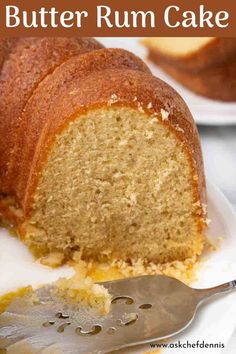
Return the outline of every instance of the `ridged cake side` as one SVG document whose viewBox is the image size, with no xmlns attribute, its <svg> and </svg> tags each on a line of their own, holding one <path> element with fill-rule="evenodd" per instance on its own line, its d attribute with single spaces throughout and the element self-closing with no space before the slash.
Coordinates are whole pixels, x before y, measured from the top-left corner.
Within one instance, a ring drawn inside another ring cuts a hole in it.
<svg viewBox="0 0 236 354">
<path fill-rule="evenodd" d="M 6 193 L 10 192 L 8 186 L 8 167 L 11 161 L 11 155 L 15 142 L 17 129 L 20 123 L 21 118 L 21 114 L 27 101 L 38 84 L 59 65 L 72 56 L 92 50 L 102 48 L 102 45 L 93 39 L 89 38 L 65 38 L 61 37 L 55 38 L 38 38 L 28 37 L 28 38 L 16 40 L 12 39 L 11 41 L 3 40 L 4 43 L 1 57 L 3 60 L 0 76 L 0 134 L 1 138 L 0 153 L 0 193 Z"/>
<path fill-rule="evenodd" d="M 159 57 L 157 57 L 155 52 L 150 52 L 149 55 L 150 60 L 157 63 L 161 68 L 176 80 L 183 85 L 194 92 L 201 95 L 209 98 L 223 101 L 228 102 L 236 102 L 236 61 L 235 59 L 229 63 L 224 65 L 216 66 L 207 68 L 198 72 L 194 72 L 182 70 L 172 65 L 159 61 Z"/>
</svg>

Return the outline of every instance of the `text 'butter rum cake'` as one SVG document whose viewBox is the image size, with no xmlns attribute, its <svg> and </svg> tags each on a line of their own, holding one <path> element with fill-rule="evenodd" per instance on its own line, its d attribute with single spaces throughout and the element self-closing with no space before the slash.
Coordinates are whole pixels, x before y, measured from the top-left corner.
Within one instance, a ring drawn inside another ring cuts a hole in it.
<svg viewBox="0 0 236 354">
<path fill-rule="evenodd" d="M 200 254 L 204 244 L 205 213 L 206 193 L 202 156 L 198 133 L 190 111 L 181 97 L 168 85 L 152 75 L 141 59 L 122 49 L 106 49 L 93 39 L 59 38 L 26 38 L 4 43 L 1 75 L 0 86 L 1 97 L 0 112 L 1 169 L 0 184 L 1 199 L 0 210 L 3 219 L 13 224 L 24 243 L 38 256 L 59 252 L 68 260 L 76 250 L 81 252 L 83 258 L 101 261 L 108 259 L 135 260 L 140 259 L 161 263 L 189 258 Z"/>
<path fill-rule="evenodd" d="M 143 44 L 148 48 L 149 54 L 149 59 L 159 66 L 171 76 L 179 82 L 191 90 L 196 93 L 213 99 L 225 101 L 236 101 L 236 38 L 196 37 L 165 37 L 161 38 L 157 37 L 143 39 Z"/>
</svg>

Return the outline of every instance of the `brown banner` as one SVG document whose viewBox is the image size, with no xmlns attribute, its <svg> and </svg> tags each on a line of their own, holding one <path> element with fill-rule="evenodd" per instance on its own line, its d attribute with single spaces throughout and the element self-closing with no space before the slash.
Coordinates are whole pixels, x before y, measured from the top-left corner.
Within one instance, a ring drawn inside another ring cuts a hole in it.
<svg viewBox="0 0 236 354">
<path fill-rule="evenodd" d="M 192 0 L 108 0 L 101 1 L 95 0 L 80 1 L 78 0 L 31 0 L 1 0 L 0 5 L 0 36 L 70 36 L 74 35 L 79 36 L 203 36 L 226 37 L 236 37 L 236 4 L 234 0 L 208 0 L 204 1 Z"/>
</svg>

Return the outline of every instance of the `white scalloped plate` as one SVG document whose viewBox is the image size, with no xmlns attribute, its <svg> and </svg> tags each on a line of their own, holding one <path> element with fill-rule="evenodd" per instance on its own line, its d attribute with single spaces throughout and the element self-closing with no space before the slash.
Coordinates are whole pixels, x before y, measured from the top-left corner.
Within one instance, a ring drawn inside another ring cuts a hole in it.
<svg viewBox="0 0 236 354">
<path fill-rule="evenodd" d="M 189 90 L 185 88 L 156 66 L 151 63 L 152 62 L 147 62 L 150 68 L 154 75 L 160 78 L 175 88 L 178 93 L 184 98 L 190 109 L 197 124 L 202 125 L 236 125 L 236 103 L 226 103 L 205 98 L 201 96 L 195 94 Z M 134 53 L 140 57 L 145 60 L 147 56 L 145 48 L 140 44 L 140 38 L 131 38 L 133 37 L 126 38 L 120 37 L 116 38 L 112 37 L 100 37 L 96 38 L 101 42 L 107 47 L 113 47 L 122 48 L 130 51 Z"/>
<path fill-rule="evenodd" d="M 218 237 L 222 237 L 222 242 L 216 251 L 210 254 L 203 256 L 203 261 L 198 273 L 199 281 L 193 286 L 200 287 L 209 287 L 236 278 L 236 217 L 230 204 L 220 191 L 208 182 L 208 193 L 209 217 L 212 221 L 208 231 L 208 236 L 214 244 L 218 242 Z M 73 270 L 67 266 L 57 269 L 50 269 L 34 262 L 33 258 L 24 245 L 18 240 L 9 235 L 6 230 L 0 228 L 0 237 L 1 241 L 0 254 L 0 294 L 16 289 L 22 286 L 26 286 L 30 284 L 34 286 L 53 281 L 62 276 L 69 276 L 73 274 Z M 193 343 L 199 340 L 204 340 L 208 343 L 218 343 L 220 341 L 226 345 L 236 326 L 236 292 L 215 299 L 206 306 L 200 309 L 196 319 L 189 329 L 171 341 L 175 340 L 188 341 Z M 134 354 L 143 353 L 150 350 L 150 346 L 146 345 L 141 347 L 127 350 L 123 350 L 118 354 Z M 218 354 L 221 350 L 201 349 L 202 354 L 207 354 L 211 353 Z M 175 349 L 174 354 L 185 354 L 189 353 L 189 349 Z M 173 349 L 164 350 L 162 354 L 169 354 L 173 353 Z M 195 353 L 201 352 L 190 349 Z"/>
</svg>

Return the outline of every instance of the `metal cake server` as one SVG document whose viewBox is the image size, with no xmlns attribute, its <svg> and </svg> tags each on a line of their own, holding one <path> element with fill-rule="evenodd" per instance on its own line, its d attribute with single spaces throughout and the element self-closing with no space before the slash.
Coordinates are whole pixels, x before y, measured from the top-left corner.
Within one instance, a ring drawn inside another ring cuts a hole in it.
<svg viewBox="0 0 236 354">
<path fill-rule="evenodd" d="M 0 353 L 3 348 L 5 353 L 19 353 L 19 348 L 29 344 L 35 349 L 35 353 L 50 353 L 83 354 L 108 353 L 118 349 L 159 340 L 173 336 L 182 331 L 190 325 L 200 304 L 211 296 L 217 294 L 230 291 L 236 288 L 236 280 L 210 289 L 194 289 L 189 287 L 177 280 L 166 276 L 157 275 L 155 276 L 144 276 L 102 283 L 108 290 L 112 297 L 111 311 L 107 316 L 102 316 L 87 308 L 74 308 L 65 301 L 52 299 L 51 292 L 52 286 L 46 286 L 34 291 L 39 301 L 35 301 L 27 295 L 22 298 L 16 298 L 0 317 Z"/>
</svg>

